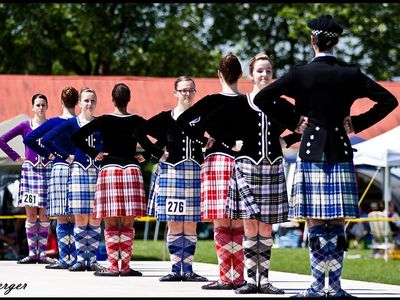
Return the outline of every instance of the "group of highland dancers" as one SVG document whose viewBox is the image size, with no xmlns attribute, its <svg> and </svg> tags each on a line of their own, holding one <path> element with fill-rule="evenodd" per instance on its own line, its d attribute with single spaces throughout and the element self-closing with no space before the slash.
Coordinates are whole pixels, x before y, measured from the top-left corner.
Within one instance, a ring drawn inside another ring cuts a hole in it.
<svg viewBox="0 0 400 300">
<path fill-rule="evenodd" d="M 346 245 L 344 219 L 359 217 L 357 189 L 352 150 L 348 134 L 360 132 L 381 120 L 398 105 L 397 99 L 388 91 L 361 72 L 359 68 L 339 61 L 334 55 L 334 48 L 343 30 L 329 15 L 307 22 L 311 32 L 310 41 L 316 56 L 310 63 L 295 66 L 285 75 L 273 82 L 272 60 L 265 54 L 258 54 L 249 61 L 249 76 L 253 84 L 252 92 L 243 95 L 238 89 L 238 81 L 242 75 L 241 65 L 236 55 L 230 54 L 221 59 L 218 69 L 221 91 L 204 97 L 193 104 L 196 93 L 196 83 L 190 76 L 180 76 L 174 81 L 173 94 L 177 101 L 175 107 L 147 119 L 127 112 L 132 93 L 125 83 L 117 83 L 112 90 L 113 111 L 98 117 L 94 116 L 97 99 L 94 89 L 66 87 L 61 93 L 62 115 L 46 120 L 48 101 L 44 94 L 35 94 L 32 99 L 33 118 L 20 124 L 0 137 L 0 148 L 12 159 L 22 163 L 19 204 L 26 207 L 26 232 L 30 254 L 17 263 L 45 263 L 47 269 L 67 269 L 71 271 L 94 271 L 95 276 L 142 276 L 141 272 L 130 268 L 135 232 L 133 225 L 135 217 L 150 215 L 168 224 L 167 244 L 171 262 L 171 272 L 160 278 L 162 282 L 177 281 L 208 282 L 206 278 L 194 272 L 193 264 L 197 241 L 196 226 L 200 221 L 212 221 L 220 279 L 204 284 L 202 290 L 233 290 L 238 294 L 285 294 L 284 290 L 273 286 L 269 279 L 273 224 L 302 219 L 307 221 L 312 281 L 310 287 L 292 297 L 354 297 L 341 288 L 340 282 Z M 300 141 L 291 197 L 287 196 L 282 149 Z M 157 158 L 158 162 L 152 177 L 147 201 L 139 162 L 143 159 L 137 151 L 138 143 L 144 150 L 145 156 Z M 53 262 L 45 255 L 50 217 L 57 219 L 56 231 L 59 253 L 59 259 Z M 365 96 L 376 103 L 370 110 L 359 115 L 350 116 L 350 109 L 354 101 Z M 109 266 L 102 266 L 95 260 L 100 238 L 102 219 Z M 19 134 L 26 145 L 25 158 L 20 157 L 7 143 Z M 329 272 L 327 289 L 325 285 L 325 270 Z M 80 108 L 79 116 L 74 112 L 77 104 Z M 280 137 L 287 128 L 291 133 Z M 293 98 L 294 103 L 281 96 Z"/>
</svg>

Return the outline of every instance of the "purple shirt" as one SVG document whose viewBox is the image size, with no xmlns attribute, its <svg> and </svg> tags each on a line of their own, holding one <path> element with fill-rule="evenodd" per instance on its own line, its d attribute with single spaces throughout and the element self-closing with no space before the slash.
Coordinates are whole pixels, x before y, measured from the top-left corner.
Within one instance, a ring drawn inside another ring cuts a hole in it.
<svg viewBox="0 0 400 300">
<path fill-rule="evenodd" d="M 12 129 L 7 132 L 0 137 L 0 149 L 4 151 L 11 159 L 15 161 L 20 155 L 8 145 L 8 142 L 19 135 L 25 138 L 32 130 L 31 120 L 27 120 L 29 121 L 24 121 L 19 124 Z M 46 158 L 42 157 L 32 150 L 29 147 L 25 146 L 25 157 L 26 161 L 30 161 L 34 165 L 41 162 L 45 165 L 50 161 Z"/>
</svg>

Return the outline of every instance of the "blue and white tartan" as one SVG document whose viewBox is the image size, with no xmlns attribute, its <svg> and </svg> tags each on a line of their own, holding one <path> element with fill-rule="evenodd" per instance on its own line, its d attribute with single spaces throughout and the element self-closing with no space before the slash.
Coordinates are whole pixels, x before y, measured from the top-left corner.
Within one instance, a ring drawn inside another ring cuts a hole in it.
<svg viewBox="0 0 400 300">
<path fill-rule="evenodd" d="M 319 162 L 314 162 L 304 161 L 299 158 L 296 162 L 292 192 L 289 204 L 289 219 L 304 219 L 308 218 L 323 219 L 350 218 L 359 218 L 357 181 L 353 162 L 329 163 L 325 161 Z"/>
<path fill-rule="evenodd" d="M 158 189 L 158 194 L 156 186 L 154 190 L 155 208 L 155 214 L 158 221 L 194 222 L 200 222 L 200 204 L 201 182 L 200 176 L 201 168 L 198 164 L 190 160 L 186 160 L 176 165 L 172 165 L 164 162 L 159 162 Z M 181 215 L 167 214 L 167 208 L 166 206 L 167 200 L 184 200 L 186 205 L 186 215 Z"/>
<path fill-rule="evenodd" d="M 50 176 L 52 167 L 52 163 L 48 163 L 45 167 L 43 164 L 39 163 L 34 167 L 31 162 L 25 161 L 22 165 L 20 186 L 19 187 L 19 193 L 18 206 L 24 207 L 22 196 L 25 193 L 38 194 L 38 207 L 46 207 L 47 195 L 48 187 L 48 183 Z"/>
<path fill-rule="evenodd" d="M 244 158 L 240 158 L 235 161 L 229 187 L 228 198 L 226 207 L 229 218 L 234 219 L 255 219 L 267 224 L 272 224 L 281 223 L 287 221 L 288 213 L 288 200 L 284 170 L 284 168 L 281 160 L 272 165 L 267 159 L 263 159 L 259 164 L 254 164 L 250 159 Z"/>
<path fill-rule="evenodd" d="M 68 181 L 68 215 L 85 214 L 89 214 L 93 213 L 94 203 L 94 199 L 96 188 L 97 179 L 99 171 L 98 168 L 92 165 L 85 170 L 79 163 L 72 163 L 70 166 L 70 175 Z"/>
<path fill-rule="evenodd" d="M 160 164 L 156 164 L 154 168 L 150 183 L 147 210 L 147 215 L 150 216 L 155 216 L 156 214 L 156 200 L 158 195 L 159 183 L 158 183 L 161 170 L 160 168 Z"/>
<path fill-rule="evenodd" d="M 55 163 L 52 168 L 49 182 L 47 198 L 46 209 L 46 216 L 52 216 L 67 215 L 68 209 L 68 180 L 70 172 L 69 164 L 65 163 Z"/>
</svg>

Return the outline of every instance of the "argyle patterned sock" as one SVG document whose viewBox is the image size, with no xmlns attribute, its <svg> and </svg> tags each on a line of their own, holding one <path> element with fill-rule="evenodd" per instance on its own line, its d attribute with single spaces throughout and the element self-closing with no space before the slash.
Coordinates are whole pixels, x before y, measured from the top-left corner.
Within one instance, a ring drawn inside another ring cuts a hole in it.
<svg viewBox="0 0 400 300">
<path fill-rule="evenodd" d="M 46 255 L 46 251 L 48 239 L 50 222 L 47 222 L 41 221 L 39 219 L 38 224 L 38 253 L 39 251 L 38 256 L 41 257 L 45 257 Z"/>
<path fill-rule="evenodd" d="M 91 264 L 97 261 L 96 256 L 97 250 L 99 246 L 101 230 L 101 226 L 99 225 L 97 226 L 89 224 L 87 228 L 86 243 L 87 241 L 87 258 L 88 264 Z"/>
<path fill-rule="evenodd" d="M 27 239 L 28 245 L 29 255 L 30 257 L 34 257 L 36 258 L 38 253 L 37 250 L 38 230 L 37 222 L 30 222 L 27 220 L 26 219 L 25 226 Z"/>
<path fill-rule="evenodd" d="M 77 260 L 79 262 L 85 262 L 86 258 L 87 246 L 86 237 L 87 231 L 87 227 L 86 225 L 84 226 L 75 226 L 74 230 L 75 248 L 76 248 Z"/>
<path fill-rule="evenodd" d="M 231 283 L 231 268 L 232 252 L 231 233 L 231 229 L 228 227 L 214 227 L 214 240 L 216 248 L 216 252 L 218 260 L 219 272 L 220 280 L 223 284 L 227 285 Z"/>
<path fill-rule="evenodd" d="M 170 256 L 170 260 L 172 264 L 172 269 L 170 270 L 174 273 L 181 274 L 182 266 L 183 253 L 184 237 L 183 233 L 181 232 L 182 233 L 172 234 L 168 233 L 167 238 L 167 245 Z"/>
<path fill-rule="evenodd" d="M 259 235 L 258 236 L 258 264 L 259 282 L 259 286 L 264 285 L 268 283 L 269 281 L 269 273 L 270 263 L 271 251 L 273 243 L 273 241 L 272 237 L 266 237 Z"/>
<path fill-rule="evenodd" d="M 70 239 L 69 228 L 69 224 L 57 224 L 56 229 L 57 241 L 59 252 L 59 260 L 60 264 L 65 265 L 69 265 L 69 247 Z"/>
<path fill-rule="evenodd" d="M 340 278 L 342 273 L 344 253 L 347 249 L 344 226 L 337 224 L 328 224 L 328 241 L 329 247 L 328 264 L 328 277 L 329 275 L 328 291 L 331 296 L 337 293 L 341 290 L 341 283 Z"/>
<path fill-rule="evenodd" d="M 184 233 L 183 238 L 184 236 L 183 253 L 183 257 L 182 261 L 183 271 L 184 274 L 189 274 L 193 272 L 193 265 L 194 257 L 197 241 L 197 236 L 195 235 L 185 235 Z"/>
<path fill-rule="evenodd" d="M 243 226 L 238 228 L 231 228 L 232 258 L 232 281 L 234 285 L 242 285 L 244 282 L 244 271 L 245 267 L 244 260 L 243 241 L 244 235 L 244 230 Z"/>
<path fill-rule="evenodd" d="M 311 270 L 312 280 L 310 289 L 312 293 L 317 294 L 323 296 L 325 295 L 325 270 L 327 262 L 328 254 L 328 243 L 326 237 L 326 225 L 316 225 L 309 228 L 309 234 L 308 232 L 310 254 Z"/>
<path fill-rule="evenodd" d="M 135 234 L 135 231 L 133 227 L 122 227 L 120 231 L 120 240 L 121 262 L 121 271 L 122 273 L 129 272 L 130 270 L 130 266 L 129 264 L 131 260 L 132 253 Z"/>
<path fill-rule="evenodd" d="M 116 227 L 111 227 L 109 228 L 105 228 L 104 232 L 106 245 L 106 249 L 110 266 L 108 269 L 113 272 L 119 272 L 118 262 L 119 258 L 119 250 L 120 236 L 119 229 Z"/>
<path fill-rule="evenodd" d="M 247 271 L 247 275 L 248 279 L 247 280 L 248 283 L 256 285 L 257 283 L 257 266 L 258 238 L 257 236 L 253 237 L 249 237 L 245 236 L 244 235 L 243 246 L 245 261 L 245 266 Z"/>
<path fill-rule="evenodd" d="M 75 240 L 74 233 L 75 223 L 70 222 L 68 223 L 69 229 L 69 245 L 68 249 L 69 261 L 69 265 L 74 265 L 77 261 L 77 253 L 75 245 Z"/>
</svg>

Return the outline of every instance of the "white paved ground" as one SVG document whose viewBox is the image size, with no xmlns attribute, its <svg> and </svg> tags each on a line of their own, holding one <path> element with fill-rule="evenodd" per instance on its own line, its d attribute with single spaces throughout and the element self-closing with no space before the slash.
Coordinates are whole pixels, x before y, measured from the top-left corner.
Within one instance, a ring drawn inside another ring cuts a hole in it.
<svg viewBox="0 0 400 300">
<path fill-rule="evenodd" d="M 170 261 L 138 261 L 131 262 L 131 267 L 142 272 L 143 277 L 95 277 L 92 272 L 71 272 L 67 270 L 51 270 L 45 269 L 45 265 L 20 265 L 13 261 L 0 261 L 0 298 L 13 297 L 117 297 L 159 297 L 177 297 L 181 298 L 208 297 L 242 297 L 287 298 L 293 295 L 309 286 L 310 276 L 279 272 L 270 272 L 270 281 L 276 286 L 285 290 L 286 295 L 269 295 L 263 294 L 237 295 L 231 290 L 226 291 L 220 290 L 216 291 L 202 290 L 201 286 L 205 283 L 195 282 L 159 282 L 158 278 L 170 272 Z M 400 298 L 400 286 L 348 280 L 342 280 L 342 287 L 352 294 L 358 297 L 393 297 Z M 194 270 L 199 274 L 205 276 L 211 280 L 216 280 L 218 276 L 218 269 L 217 265 L 201 263 L 194 263 Z M 101 262 L 106 267 L 108 262 Z M 398 273 L 392 276 L 400 276 Z M 14 289 L 10 290 L 13 285 Z"/>
</svg>

